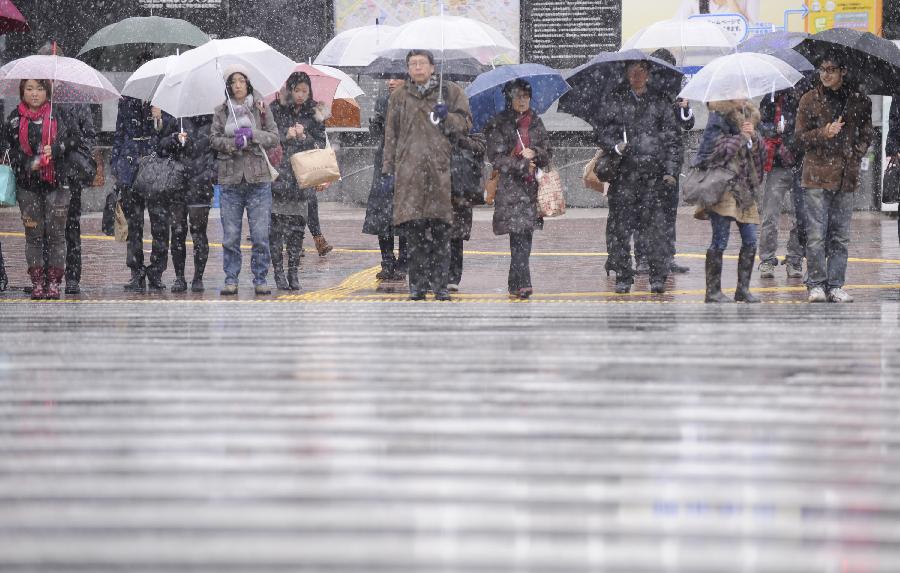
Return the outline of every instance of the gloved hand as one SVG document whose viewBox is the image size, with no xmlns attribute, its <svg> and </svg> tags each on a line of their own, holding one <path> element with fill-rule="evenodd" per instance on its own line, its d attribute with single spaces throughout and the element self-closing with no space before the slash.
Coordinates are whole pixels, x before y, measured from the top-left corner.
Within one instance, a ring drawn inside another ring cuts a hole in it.
<svg viewBox="0 0 900 573">
<path fill-rule="evenodd" d="M 662 179 L 665 184 L 670 187 L 674 187 L 677 183 L 677 179 L 672 175 L 665 175 Z"/>
<path fill-rule="evenodd" d="M 448 115 L 449 111 L 449 106 L 445 103 L 439 103 L 434 106 L 433 111 L 436 117 L 441 120 L 445 119 Z"/>
<path fill-rule="evenodd" d="M 238 150 L 242 149 L 249 144 L 249 143 L 253 138 L 253 132 L 252 128 L 248 127 L 243 127 L 235 130 L 234 138 L 235 146 Z"/>
</svg>

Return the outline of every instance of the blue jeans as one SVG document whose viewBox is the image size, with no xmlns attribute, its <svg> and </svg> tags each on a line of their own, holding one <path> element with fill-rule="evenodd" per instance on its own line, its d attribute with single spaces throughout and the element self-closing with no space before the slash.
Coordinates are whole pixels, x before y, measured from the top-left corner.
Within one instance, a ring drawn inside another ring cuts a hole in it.
<svg viewBox="0 0 900 573">
<path fill-rule="evenodd" d="M 712 240 L 710 248 L 717 251 L 724 251 L 727 247 L 729 240 L 731 222 L 736 220 L 732 218 L 720 215 L 714 212 L 709 212 L 710 221 L 712 226 Z M 737 222 L 742 241 L 742 247 L 749 247 L 756 248 L 757 240 L 757 225 L 755 224 Z"/>
<path fill-rule="evenodd" d="M 251 264 L 254 285 L 265 285 L 270 259 L 269 237 L 272 205 L 271 183 L 252 184 L 244 182 L 237 185 L 222 186 L 220 202 L 220 214 L 223 231 L 223 266 L 226 277 L 224 283 L 237 285 L 242 263 L 241 249 L 242 219 L 246 208 L 252 245 Z"/>
<path fill-rule="evenodd" d="M 827 290 L 843 287 L 847 265 L 850 225 L 855 197 L 855 193 L 820 189 L 804 188 L 807 237 L 807 287 L 812 288 L 817 286 Z"/>
</svg>

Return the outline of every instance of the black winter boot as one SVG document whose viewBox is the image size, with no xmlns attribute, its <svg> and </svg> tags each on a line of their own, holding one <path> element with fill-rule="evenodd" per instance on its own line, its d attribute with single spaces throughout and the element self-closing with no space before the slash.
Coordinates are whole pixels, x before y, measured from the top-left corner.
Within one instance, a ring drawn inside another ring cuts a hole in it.
<svg viewBox="0 0 900 573">
<path fill-rule="evenodd" d="M 742 247 L 739 254 L 738 267 L 738 282 L 734 300 L 739 302 L 754 303 L 759 303 L 760 299 L 751 294 L 749 287 L 753 268 L 755 264 L 756 252 L 756 247 Z"/>
<path fill-rule="evenodd" d="M 286 241 L 287 245 L 287 257 L 288 261 L 287 280 L 290 290 L 300 290 L 300 285 L 298 273 L 298 269 L 300 262 L 300 254 L 302 251 L 302 237 L 298 239 L 293 236 L 289 236 Z"/>
<path fill-rule="evenodd" d="M 706 253 L 705 275 L 706 281 L 706 286 L 705 303 L 733 303 L 732 299 L 725 295 L 721 290 L 721 277 L 723 262 L 723 251 L 708 249 Z"/>
<path fill-rule="evenodd" d="M 145 273 L 143 268 L 136 269 L 132 267 L 131 272 L 131 280 L 124 285 L 124 290 L 132 292 L 144 292 L 146 285 L 145 279 L 146 279 Z"/>
<path fill-rule="evenodd" d="M 147 287 L 152 290 L 161 291 L 166 290 L 166 287 L 162 281 L 161 273 L 157 272 L 154 270 L 148 267 L 145 272 L 147 283 Z"/>
</svg>

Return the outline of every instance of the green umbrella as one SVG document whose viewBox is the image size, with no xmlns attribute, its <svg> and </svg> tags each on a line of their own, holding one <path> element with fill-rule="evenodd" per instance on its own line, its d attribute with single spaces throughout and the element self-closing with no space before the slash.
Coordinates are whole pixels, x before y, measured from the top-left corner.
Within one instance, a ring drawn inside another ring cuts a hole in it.
<svg viewBox="0 0 900 573">
<path fill-rule="evenodd" d="M 90 37 L 77 56 L 99 69 L 111 71 L 133 71 L 149 57 L 160 57 L 173 54 L 178 50 L 183 51 L 204 44 L 210 40 L 209 36 L 191 23 L 184 20 L 154 16 L 127 18 L 103 28 Z"/>
</svg>

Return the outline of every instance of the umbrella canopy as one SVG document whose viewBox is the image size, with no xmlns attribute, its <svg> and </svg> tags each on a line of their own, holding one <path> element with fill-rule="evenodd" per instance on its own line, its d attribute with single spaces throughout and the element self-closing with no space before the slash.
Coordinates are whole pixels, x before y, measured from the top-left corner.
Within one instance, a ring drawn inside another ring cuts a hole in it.
<svg viewBox="0 0 900 573">
<path fill-rule="evenodd" d="M 640 30 L 622 45 L 622 51 L 633 49 L 648 51 L 667 49 L 675 56 L 677 64 L 681 66 L 694 66 L 701 65 L 719 56 L 732 52 L 736 44 L 733 36 L 715 24 L 704 20 L 694 19 L 678 19 L 657 22 Z"/>
<path fill-rule="evenodd" d="M 647 61 L 651 70 L 650 87 L 666 91 L 671 90 L 671 86 L 679 86 L 683 75 L 681 71 L 664 61 L 650 56 L 639 50 L 634 49 L 615 52 L 602 52 L 587 62 L 569 72 L 565 77 L 572 90 L 561 96 L 558 111 L 577 116 L 594 125 L 603 97 L 617 87 L 627 82 L 626 71 L 628 64 L 637 61 Z"/>
<path fill-rule="evenodd" d="M 11 0 L 0 0 L 0 34 L 5 34 L 11 32 L 22 32 L 29 31 L 30 27 L 21 13 Z"/>
<path fill-rule="evenodd" d="M 148 61 L 136 70 L 129 78 L 126 82 L 122 90 L 122 95 L 132 97 L 143 100 L 150 101 L 163 79 L 169 66 L 178 56 L 167 56 Z"/>
<path fill-rule="evenodd" d="M 437 58 L 443 50 L 461 50 L 473 56 L 483 63 L 488 63 L 498 56 L 511 53 L 515 53 L 519 50 L 498 31 L 485 23 L 465 17 L 440 15 L 422 18 L 410 22 L 398 28 L 394 37 L 383 49 L 376 52 L 378 56 L 392 57 L 392 51 L 400 50 L 403 54 L 412 49 L 431 50 Z"/>
<path fill-rule="evenodd" d="M 330 106 L 335 98 L 341 79 L 322 70 L 319 67 L 308 64 L 297 64 L 292 72 L 301 72 L 305 73 L 310 77 L 312 93 L 315 100 Z M 271 103 L 279 93 L 285 93 L 285 88 L 283 85 L 279 90 L 265 96 L 266 103 Z"/>
<path fill-rule="evenodd" d="M 377 57 L 375 52 L 385 46 L 391 39 L 396 31 L 397 27 L 382 25 L 372 25 L 349 29 L 335 36 L 320 52 L 313 63 L 335 66 L 350 67 L 360 67 L 370 65 Z"/>
<path fill-rule="evenodd" d="M 738 52 L 752 52 L 772 55 L 784 61 L 797 70 L 803 72 L 812 72 L 815 68 L 808 60 L 792 49 L 798 45 L 805 39 L 809 37 L 807 33 L 777 31 L 755 36 L 739 44 L 737 48 Z"/>
<path fill-rule="evenodd" d="M 258 94 L 271 94 L 277 92 L 296 66 L 292 60 L 260 40 L 250 37 L 238 37 L 228 39 L 214 40 L 181 54 L 169 67 L 151 103 L 177 118 L 212 114 L 217 106 L 224 102 L 226 94 L 223 72 L 231 65 L 241 65 L 248 70 L 249 80 Z"/>
<path fill-rule="evenodd" d="M 803 74 L 793 68 L 785 62 L 771 55 L 752 52 L 744 52 L 721 57 L 711 62 L 693 77 L 682 90 L 678 97 L 705 102 L 752 98 L 792 87 L 803 78 Z"/>
<path fill-rule="evenodd" d="M 900 89 L 900 49 L 894 43 L 867 32 L 863 33 L 854 30 L 836 28 L 817 33 L 805 39 L 794 49 L 817 66 L 826 55 L 836 52 L 844 59 L 850 72 L 848 78 L 850 82 L 859 84 L 864 91 L 872 95 L 892 95 Z"/>
<path fill-rule="evenodd" d="M 538 114 L 545 113 L 558 98 L 571 89 L 559 72 L 549 67 L 538 64 L 520 64 L 503 66 L 479 75 L 465 90 L 468 97 L 473 118 L 473 128 L 479 132 L 492 117 L 506 109 L 506 98 L 502 90 L 507 82 L 517 79 L 522 79 L 528 82 L 532 88 L 531 107 Z"/>
<path fill-rule="evenodd" d="M 467 53 L 454 50 L 446 50 L 443 58 L 436 62 L 436 67 L 442 71 L 445 78 L 455 81 L 470 81 L 480 74 L 488 70 L 489 68 Z M 406 79 L 408 72 L 404 54 L 395 58 L 388 58 L 380 57 L 361 70 L 361 74 L 383 79 Z"/>
<path fill-rule="evenodd" d="M 144 54 L 149 52 L 160 56 L 174 54 L 177 50 L 184 51 L 206 43 L 210 40 L 208 35 L 189 22 L 179 19 L 151 16 L 127 18 L 105 27 L 90 37 L 77 56 L 105 70 L 133 69 L 135 63 Z"/>
<path fill-rule="evenodd" d="M 77 59 L 52 55 L 34 55 L 8 62 L 0 70 L 0 96 L 19 98 L 19 83 L 25 79 L 44 79 L 53 81 L 52 101 L 56 103 L 98 103 L 118 99 L 120 95 L 113 85 L 99 72 L 87 64 Z"/>
<path fill-rule="evenodd" d="M 352 99 L 361 96 L 365 93 L 353 79 L 348 74 L 341 70 L 331 66 L 314 64 L 312 67 L 339 80 L 338 86 L 333 99 Z"/>
</svg>

